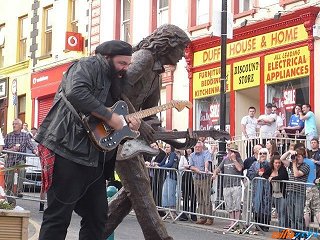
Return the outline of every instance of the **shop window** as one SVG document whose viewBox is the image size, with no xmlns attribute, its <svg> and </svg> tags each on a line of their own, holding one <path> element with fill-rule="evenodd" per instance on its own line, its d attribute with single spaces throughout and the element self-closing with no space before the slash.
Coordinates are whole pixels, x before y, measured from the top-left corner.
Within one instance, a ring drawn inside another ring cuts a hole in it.
<svg viewBox="0 0 320 240">
<path fill-rule="evenodd" d="M 5 39 L 5 33 L 4 35 L 5 24 L 1 24 L 3 25 L 0 25 L 0 67 L 1 69 L 4 65 L 4 55 Z"/>
<path fill-rule="evenodd" d="M 290 81 L 281 82 L 281 83 L 267 85 L 267 101 L 276 104 L 278 108 L 278 113 L 283 119 L 285 127 L 287 125 L 289 120 L 292 114 L 292 110 L 295 104 L 302 104 L 309 103 L 310 99 L 309 98 L 309 79 L 308 77 L 302 78 Z"/>
<path fill-rule="evenodd" d="M 195 100 L 195 119 L 196 129 L 199 130 L 207 130 L 211 128 L 212 126 L 217 129 L 219 129 L 220 125 L 219 121 L 220 117 L 220 97 L 221 96 L 217 95 L 216 96 Z M 227 108 L 226 115 L 226 130 L 229 130 L 230 122 L 230 94 L 226 94 L 226 110 Z"/>
<path fill-rule="evenodd" d="M 53 7 L 51 6 L 44 8 L 44 31 L 43 44 L 43 55 L 46 56 L 51 54 L 52 46 L 52 29 L 53 11 Z"/>
<path fill-rule="evenodd" d="M 78 0 L 69 0 L 69 23 L 68 30 L 72 32 L 78 32 Z"/>
<path fill-rule="evenodd" d="M 158 0 L 157 7 L 157 25 L 158 27 L 169 22 L 169 0 Z"/>
<path fill-rule="evenodd" d="M 121 20 L 122 18 L 121 25 L 121 39 L 126 42 L 131 42 L 130 27 L 130 16 L 131 0 L 123 0 L 122 3 L 122 15 Z"/>
<path fill-rule="evenodd" d="M 26 104 L 26 95 L 21 95 L 19 96 L 18 97 L 18 117 L 24 124 L 25 120 Z"/>
<path fill-rule="evenodd" d="M 27 15 L 20 17 L 19 16 L 18 23 L 19 21 L 18 34 L 19 37 L 18 42 L 18 62 L 20 62 L 26 60 L 27 46 L 27 35 L 28 31 L 27 16 Z"/>
</svg>

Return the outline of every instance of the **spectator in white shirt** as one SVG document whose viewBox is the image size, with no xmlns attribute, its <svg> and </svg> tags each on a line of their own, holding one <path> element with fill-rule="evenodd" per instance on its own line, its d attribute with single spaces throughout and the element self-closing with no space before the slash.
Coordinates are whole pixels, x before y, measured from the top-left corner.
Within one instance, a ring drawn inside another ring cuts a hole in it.
<svg viewBox="0 0 320 240">
<path fill-rule="evenodd" d="M 272 105 L 271 103 L 267 103 L 266 106 L 265 114 L 259 116 L 258 121 L 258 125 L 260 125 L 260 135 L 262 139 L 266 139 L 271 138 L 275 135 L 277 128 L 276 119 L 277 121 L 277 115 L 273 113 L 272 112 Z"/>
<path fill-rule="evenodd" d="M 247 140 L 245 141 L 246 147 L 246 157 L 252 156 L 251 155 L 253 146 L 255 145 L 255 141 L 257 134 L 258 129 L 258 125 L 257 118 L 255 118 L 255 115 L 256 111 L 255 107 L 251 106 L 248 110 L 248 115 L 243 117 L 241 121 L 241 125 L 242 137 L 243 140 Z"/>
</svg>

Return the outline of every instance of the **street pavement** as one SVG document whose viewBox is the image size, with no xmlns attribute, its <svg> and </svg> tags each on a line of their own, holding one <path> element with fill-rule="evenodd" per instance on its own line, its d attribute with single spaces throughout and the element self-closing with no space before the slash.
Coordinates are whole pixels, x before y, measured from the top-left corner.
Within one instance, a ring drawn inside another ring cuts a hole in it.
<svg viewBox="0 0 320 240">
<path fill-rule="evenodd" d="M 222 228 L 227 222 L 219 220 L 216 220 L 214 226 L 200 226 L 190 222 L 183 222 L 177 221 L 175 224 L 166 219 L 165 223 L 169 234 L 176 240 L 191 240 L 214 239 L 233 239 L 268 239 L 262 236 L 242 235 L 237 235 L 233 233 L 224 234 Z M 143 240 L 144 238 L 140 227 L 134 214 L 129 214 L 120 225 L 115 232 L 115 240 Z M 17 204 L 25 209 L 30 211 L 31 215 L 29 227 L 29 240 L 36 240 L 39 232 L 42 219 L 42 213 L 39 213 L 39 203 L 37 202 L 17 199 Z M 66 240 L 74 240 L 78 239 L 78 234 L 80 223 L 80 217 L 74 213 L 70 224 Z"/>
</svg>

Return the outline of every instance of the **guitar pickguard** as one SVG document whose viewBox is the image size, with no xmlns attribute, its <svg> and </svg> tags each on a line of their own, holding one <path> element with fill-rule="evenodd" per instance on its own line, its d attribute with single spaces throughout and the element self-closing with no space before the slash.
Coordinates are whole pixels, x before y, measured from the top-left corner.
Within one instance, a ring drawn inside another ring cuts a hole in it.
<svg viewBox="0 0 320 240">
<path fill-rule="evenodd" d="M 101 138 L 99 142 L 100 146 L 104 148 L 106 152 L 107 151 L 110 151 L 117 147 L 121 142 L 122 141 L 126 139 L 133 139 L 137 138 L 140 134 L 138 131 L 134 131 L 129 128 L 128 124 L 125 125 L 122 130 L 118 131 L 115 131 L 108 126 L 104 124 L 103 124 L 106 131 L 109 134 L 104 137 Z M 112 109 L 112 112 L 116 113 L 119 115 L 125 116 L 128 115 L 128 109 L 126 103 L 122 101 L 117 102 Z"/>
</svg>

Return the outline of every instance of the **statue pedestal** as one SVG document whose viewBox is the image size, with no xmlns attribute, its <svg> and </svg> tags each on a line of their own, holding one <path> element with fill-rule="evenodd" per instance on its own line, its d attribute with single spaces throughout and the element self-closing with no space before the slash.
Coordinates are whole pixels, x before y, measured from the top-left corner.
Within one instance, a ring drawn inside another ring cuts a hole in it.
<svg viewBox="0 0 320 240">
<path fill-rule="evenodd" d="M 14 239 L 21 240 L 27 240 L 28 238 L 28 227 L 29 223 L 30 211 L 23 210 L 23 211 L 6 210 L 0 209 L 0 240 Z"/>
</svg>

